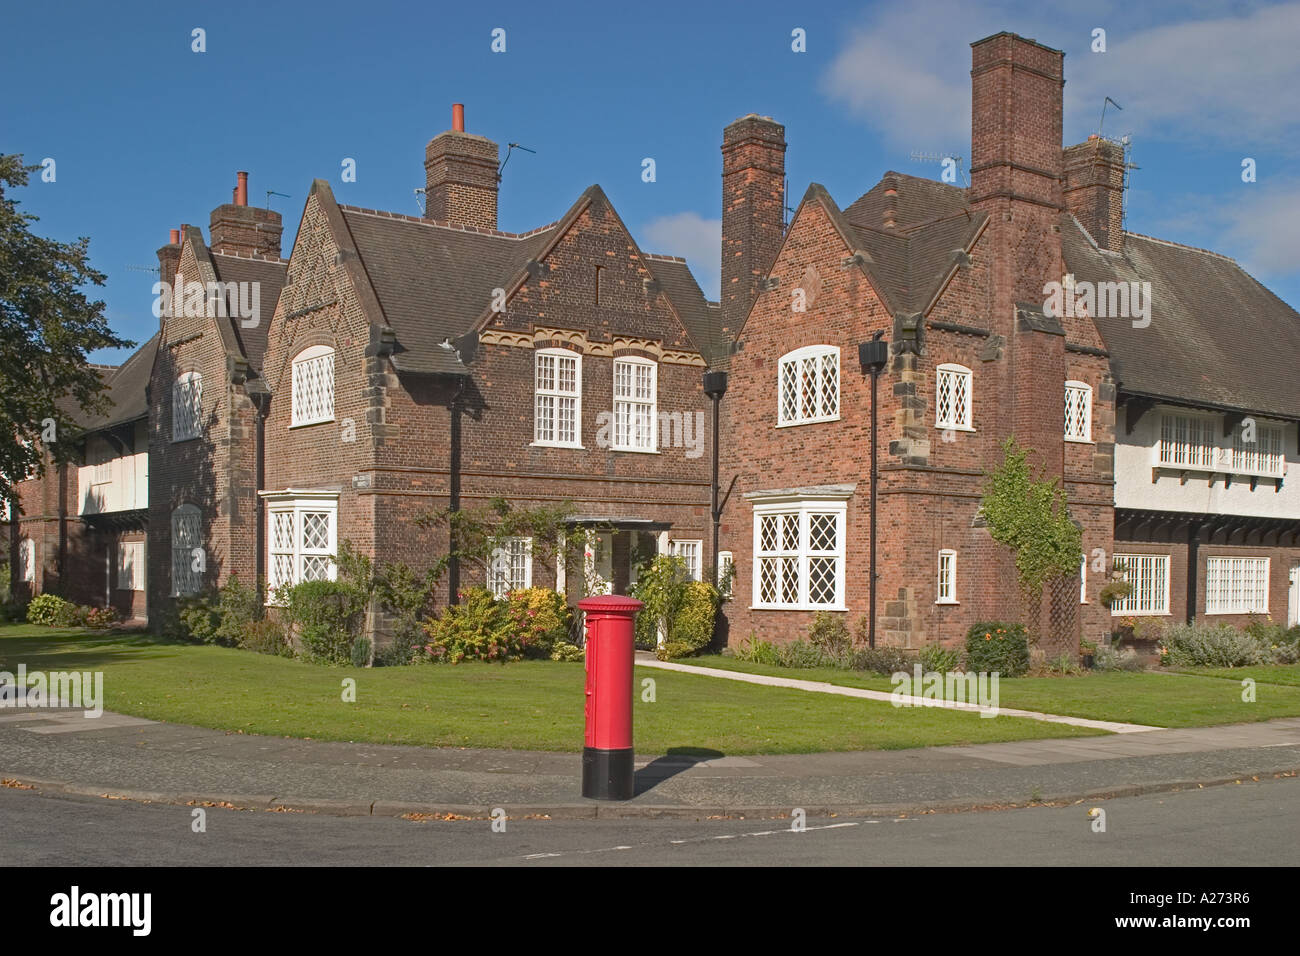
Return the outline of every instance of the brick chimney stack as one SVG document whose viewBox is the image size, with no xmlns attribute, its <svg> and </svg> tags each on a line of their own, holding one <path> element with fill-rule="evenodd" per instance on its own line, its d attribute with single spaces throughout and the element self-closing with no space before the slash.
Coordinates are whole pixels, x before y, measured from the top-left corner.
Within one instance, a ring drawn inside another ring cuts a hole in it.
<svg viewBox="0 0 1300 956">
<path fill-rule="evenodd" d="M 1015 436 L 1022 446 L 1033 450 L 1033 464 L 1059 476 L 1064 469 L 1063 417 L 1066 370 L 1063 320 L 1044 314 L 1045 284 L 1062 281 L 1064 269 L 1059 223 L 1063 212 L 1062 173 L 1063 53 L 1005 31 L 972 44 L 972 96 L 971 205 L 990 217 L 986 237 L 990 266 L 989 320 L 992 331 L 1006 341 L 1007 358 L 989 369 L 997 377 L 993 407 L 998 434 Z"/>
<path fill-rule="evenodd" d="M 1122 222 L 1124 175 L 1124 153 L 1120 144 L 1093 135 L 1085 142 L 1066 148 L 1063 155 L 1064 171 L 1064 197 L 1067 208 L 1077 218 L 1100 248 L 1118 252 L 1123 249 L 1123 227 Z"/>
<path fill-rule="evenodd" d="M 169 286 L 173 284 L 176 272 L 178 268 L 181 253 L 180 240 L 180 230 L 171 228 L 168 243 L 157 250 L 160 276 L 159 281 Z"/>
<path fill-rule="evenodd" d="M 725 330 L 733 336 L 743 324 L 758 293 L 760 284 L 776 259 L 783 238 L 785 127 L 770 118 L 751 113 L 736 120 L 725 128 L 722 147 L 722 208 L 721 305 Z"/>
<path fill-rule="evenodd" d="M 481 136 L 466 133 L 464 129 L 464 108 L 462 104 L 453 104 L 453 128 L 436 136 L 427 144 L 425 164 L 426 173 L 425 218 L 495 231 L 498 223 L 498 186 L 499 148 L 496 143 Z"/>
<path fill-rule="evenodd" d="M 210 218 L 210 248 L 215 253 L 254 257 L 280 258 L 282 227 L 281 213 L 248 206 L 248 173 L 240 170 L 237 174 L 237 185 L 233 188 L 232 202 L 214 208 Z"/>
</svg>

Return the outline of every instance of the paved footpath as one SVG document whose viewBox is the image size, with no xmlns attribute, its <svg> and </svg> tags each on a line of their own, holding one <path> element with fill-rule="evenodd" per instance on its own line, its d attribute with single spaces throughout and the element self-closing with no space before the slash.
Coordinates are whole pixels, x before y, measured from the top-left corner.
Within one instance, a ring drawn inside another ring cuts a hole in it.
<svg viewBox="0 0 1300 956">
<path fill-rule="evenodd" d="M 328 742 L 247 735 L 158 722 L 108 713 L 95 720 L 70 711 L 7 711 L 0 718 L 0 777 L 8 786 L 33 785 L 37 790 L 171 803 L 203 801 L 253 808 L 287 807 L 346 815 L 456 814 L 483 817 L 499 806 L 513 818 L 535 813 L 553 817 L 779 815 L 801 806 L 810 815 L 832 813 L 863 815 L 1013 805 L 1154 792 L 1300 771 L 1300 718 L 1199 729 L 1156 730 L 1112 736 L 886 751 L 767 756 L 726 756 L 705 761 L 681 756 L 640 755 L 637 765 L 637 797 L 626 803 L 597 803 L 580 797 L 581 755 Z"/>
</svg>

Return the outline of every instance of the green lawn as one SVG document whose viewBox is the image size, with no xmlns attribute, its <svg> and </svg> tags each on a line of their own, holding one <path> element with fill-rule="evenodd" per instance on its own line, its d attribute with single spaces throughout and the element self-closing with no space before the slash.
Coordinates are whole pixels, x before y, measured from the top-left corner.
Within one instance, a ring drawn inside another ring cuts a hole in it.
<svg viewBox="0 0 1300 956">
<path fill-rule="evenodd" d="M 324 667 L 232 649 L 161 642 L 146 634 L 87 632 L 20 625 L 0 627 L 0 669 L 14 671 L 21 661 L 30 670 L 103 670 L 106 709 L 137 716 L 253 734 L 424 745 L 580 751 L 583 743 L 583 665 L 532 661 L 503 665 L 471 664 L 362 669 Z M 1096 735 L 1096 731 L 1023 719 L 985 717 L 938 709 L 896 709 L 888 704 L 737 683 L 638 667 L 634 718 L 636 750 L 644 754 L 715 751 L 730 754 L 892 749 L 937 745 Z M 656 703 L 640 700 L 641 681 L 648 676 L 656 682 Z M 357 703 L 342 702 L 342 680 L 356 679 Z"/>
<path fill-rule="evenodd" d="M 1167 727 L 1187 727 L 1258 721 L 1281 717 L 1300 716 L 1300 665 L 1181 672 L 1097 672 L 1068 677 L 1027 677 L 999 680 L 1000 706 L 1070 716 Z M 893 686 L 889 678 L 830 668 L 795 669 L 737 661 L 733 658 L 712 655 L 681 662 L 696 665 L 889 691 Z M 1259 683 L 1254 703 L 1242 702 L 1240 680 L 1252 676 Z"/>
</svg>

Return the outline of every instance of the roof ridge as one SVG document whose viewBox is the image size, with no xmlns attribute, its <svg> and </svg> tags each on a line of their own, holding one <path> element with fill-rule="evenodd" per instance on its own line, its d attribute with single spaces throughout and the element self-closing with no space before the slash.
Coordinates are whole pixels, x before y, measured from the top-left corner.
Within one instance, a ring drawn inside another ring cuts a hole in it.
<svg viewBox="0 0 1300 956">
<path fill-rule="evenodd" d="M 1125 236 L 1143 239 L 1164 245 L 1180 248 L 1213 256 L 1236 265 L 1236 259 L 1216 251 L 1143 234 L 1133 232 L 1125 230 Z"/>
<path fill-rule="evenodd" d="M 214 250 L 210 250 L 210 255 L 214 256 L 251 261 L 263 261 L 275 264 L 282 264 L 287 265 L 288 260 L 282 257 L 275 257 L 264 254 L 250 254 L 246 255 L 235 252 L 218 252 Z"/>
<path fill-rule="evenodd" d="M 642 251 L 643 258 L 661 261 L 670 261 L 682 263 L 686 263 L 686 259 L 683 257 L 665 254 L 650 253 Z"/>
<path fill-rule="evenodd" d="M 339 203 L 339 210 L 424 225 L 431 227 L 511 239 L 524 239 L 554 228 L 559 224 L 559 220 L 540 226 L 522 233 L 515 233 L 498 230 L 492 230 L 441 220 L 435 220 L 383 210 L 379 210 Z"/>
</svg>

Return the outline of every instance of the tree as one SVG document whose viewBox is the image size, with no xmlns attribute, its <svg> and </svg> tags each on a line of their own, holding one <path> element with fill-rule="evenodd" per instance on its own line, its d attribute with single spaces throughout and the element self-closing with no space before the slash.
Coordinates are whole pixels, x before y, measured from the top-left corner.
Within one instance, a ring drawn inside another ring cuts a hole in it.
<svg viewBox="0 0 1300 956">
<path fill-rule="evenodd" d="M 1003 443 L 1004 460 L 998 468 L 990 473 L 982 504 L 982 511 L 993 540 L 1010 547 L 1015 553 L 1020 586 L 1027 598 L 1041 597 L 1043 584 L 1050 579 L 1069 574 L 1077 574 L 1082 554 L 1080 528 L 1070 519 L 1065 493 L 1056 479 L 1034 479 L 1027 461 L 1025 451 L 1019 448 L 1013 437 Z"/>
<path fill-rule="evenodd" d="M 58 462 L 71 460 L 73 443 L 59 440 L 75 431 L 73 402 L 87 416 L 104 412 L 109 405 L 99 373 L 87 364 L 86 352 L 96 349 L 134 346 L 109 330 L 102 301 L 89 301 L 80 289 L 88 284 L 103 285 L 105 276 L 89 265 L 87 236 L 67 244 L 33 234 L 28 227 L 38 217 L 18 210 L 18 204 L 6 191 L 28 184 L 28 174 L 42 167 L 22 165 L 22 155 L 0 155 L 0 414 L 0 498 L 14 498 L 13 484 L 32 471 L 39 474 L 43 466 L 42 446 L 50 451 Z"/>
</svg>

